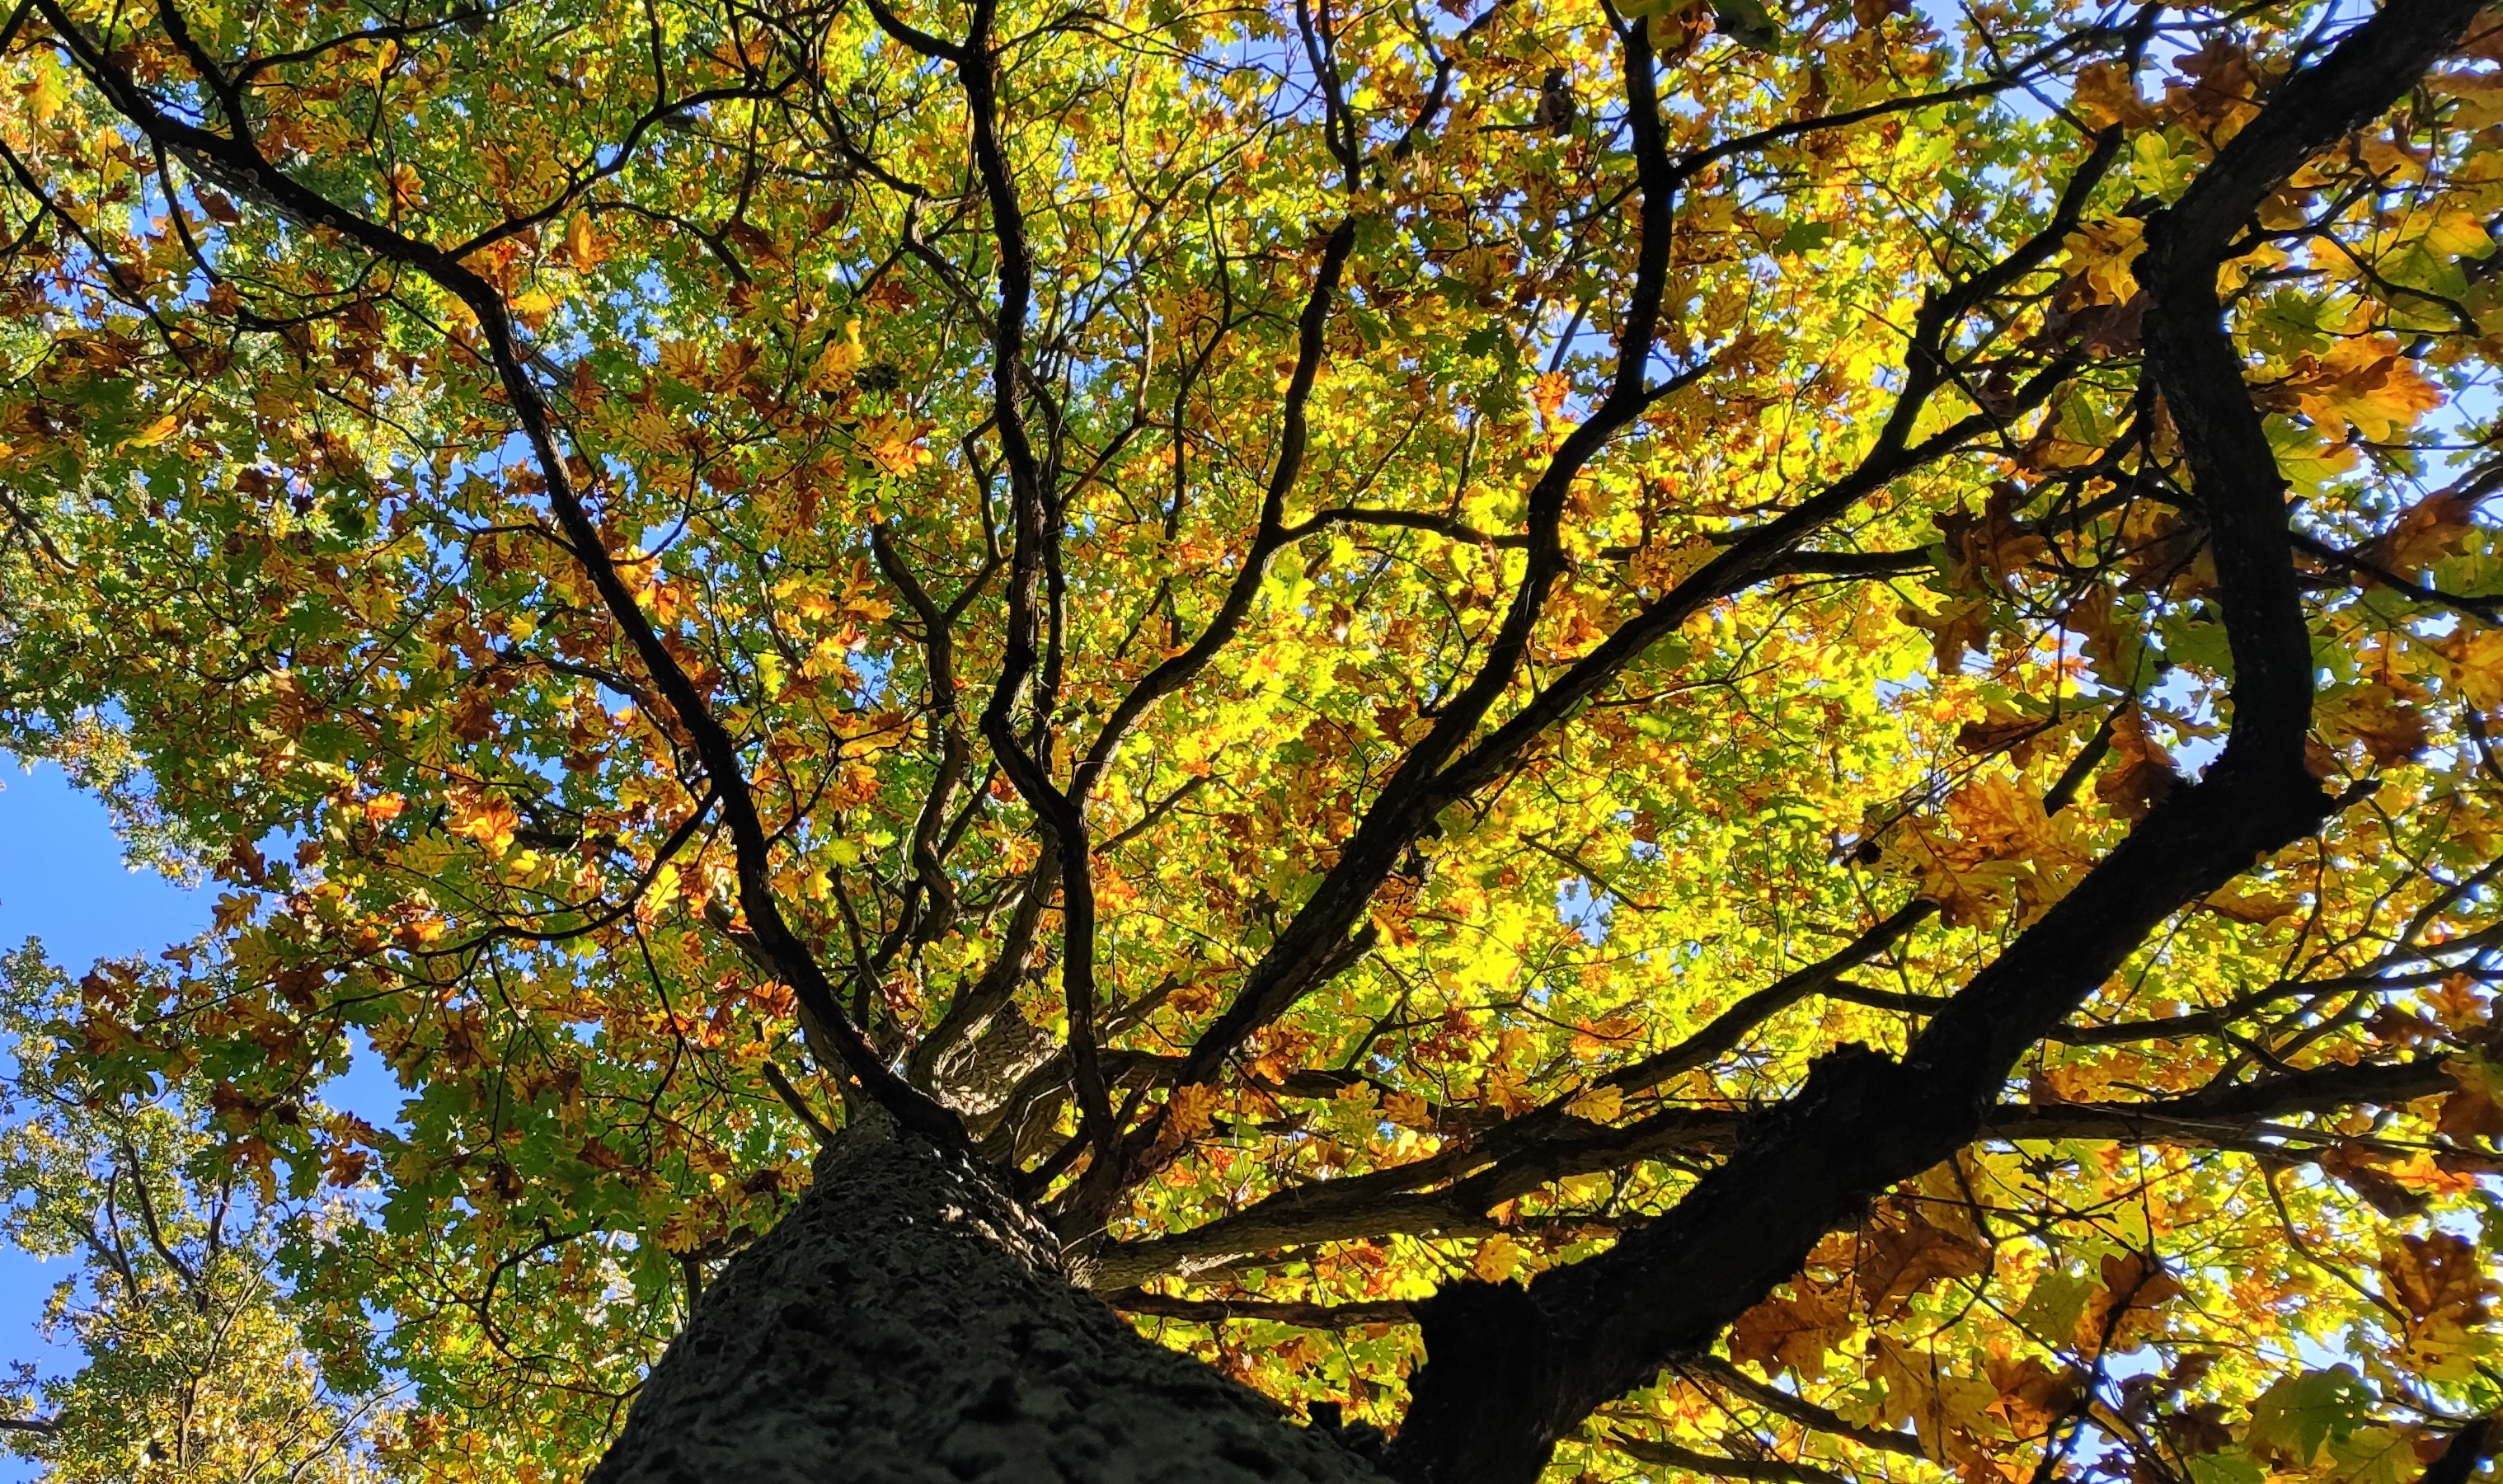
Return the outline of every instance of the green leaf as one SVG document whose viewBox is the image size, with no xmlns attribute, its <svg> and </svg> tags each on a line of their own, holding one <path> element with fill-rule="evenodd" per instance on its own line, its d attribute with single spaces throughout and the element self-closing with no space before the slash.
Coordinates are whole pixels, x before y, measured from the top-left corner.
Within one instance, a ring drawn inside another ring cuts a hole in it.
<svg viewBox="0 0 2503 1484">
<path fill-rule="evenodd" d="M 1788 224 L 1772 246 L 1776 254 L 1787 257 L 1802 255 L 1822 247 L 1834 235 L 1830 224 L 1819 222 L 1793 222 Z"/>
<path fill-rule="evenodd" d="M 2264 1462 L 2276 1460 L 2305 1467 L 2317 1461 L 2325 1444 L 2333 1437 L 2347 1437 L 2373 1395 L 2351 1368 L 2341 1365 L 2324 1370 L 2310 1371 L 2275 1383 L 2253 1402 L 2246 1445 L 2252 1459 Z"/>
<path fill-rule="evenodd" d="M 2192 1484 L 2264 1484 L 2266 1471 L 2246 1458 L 2224 1453 L 2192 1456 L 2185 1461 Z"/>
<path fill-rule="evenodd" d="M 2056 1349 L 2067 1345 L 2094 1285 L 2080 1273 L 2054 1270 L 2039 1280 L 2014 1317 L 2019 1327 L 2043 1343 Z"/>
<path fill-rule="evenodd" d="M 1717 29 L 1741 46 L 1760 52 L 1779 52 L 1783 33 L 1761 0 L 1714 0 L 1713 11 Z"/>
<path fill-rule="evenodd" d="M 2417 1476 L 2418 1467 L 2411 1440 L 2390 1428 L 2375 1426 L 2357 1429 L 2351 1435 L 2332 1441 L 2328 1449 L 2335 1478 L 2345 1484 L 2405 1484 Z"/>
</svg>

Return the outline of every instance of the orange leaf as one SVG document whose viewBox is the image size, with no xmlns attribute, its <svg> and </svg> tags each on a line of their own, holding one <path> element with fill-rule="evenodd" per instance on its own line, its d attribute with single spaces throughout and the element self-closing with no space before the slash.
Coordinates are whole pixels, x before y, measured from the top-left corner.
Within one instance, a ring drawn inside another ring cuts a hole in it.
<svg viewBox="0 0 2503 1484">
<path fill-rule="evenodd" d="M 1808 1379 L 1821 1373 L 1826 1354 L 1847 1337 L 1854 1326 L 1840 1303 L 1821 1289 L 1797 1284 L 1793 1294 L 1769 1298 L 1743 1313 L 1731 1329 L 1728 1344 L 1732 1360 L 1757 1365 L 1768 1371 L 1786 1367 Z"/>
</svg>

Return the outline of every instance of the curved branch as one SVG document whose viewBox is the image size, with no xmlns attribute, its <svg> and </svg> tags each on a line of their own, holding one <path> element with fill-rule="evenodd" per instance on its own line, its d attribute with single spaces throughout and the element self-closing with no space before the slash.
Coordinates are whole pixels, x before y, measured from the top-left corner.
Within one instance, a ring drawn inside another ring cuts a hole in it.
<svg viewBox="0 0 2503 1484">
<path fill-rule="evenodd" d="M 2140 274 L 2148 292 L 2149 371 L 2173 409 L 2211 528 L 2234 666 L 2232 732 L 2207 777 L 2163 801 L 2074 887 L 1935 1015 L 1901 1062 L 1855 1045 L 1821 1057 L 1797 1095 L 1746 1123 L 1733 1154 L 1664 1217 L 1584 1262 L 1543 1273 L 1526 1289 L 1460 1282 L 1420 1305 L 1429 1362 L 1415 1379 L 1411 1408 L 1389 1460 L 1391 1473 L 1416 1484 L 1520 1484 L 1537 1475 L 1558 1440 L 1600 1403 L 1645 1382 L 1674 1357 L 1702 1350 L 1728 1323 L 1796 1270 L 1815 1242 L 1869 1196 L 1949 1156 L 1983 1129 L 1990 1098 L 2024 1051 L 2052 1032 L 2164 919 L 2316 826 L 2331 805 L 2302 764 L 2312 700 L 2310 642 L 2292 565 L 2281 483 L 2224 328 L 2213 278 L 2243 223 L 2302 160 L 2403 95 L 2474 18 L 2479 0 L 2393 0 L 2314 66 L 2291 77 L 2157 224 Z"/>
<path fill-rule="evenodd" d="M 1327 1304 L 1305 1302 L 1222 1299 L 1190 1299 L 1149 1294 L 1133 1289 L 1102 1295 L 1112 1306 L 1124 1312 L 1206 1324 L 1239 1321 L 1272 1323 L 1312 1329 L 1334 1329 L 1413 1322 L 1410 1304 L 1401 1300 Z"/>
<path fill-rule="evenodd" d="M 1475 1144 L 1379 1171 L 1285 1190 L 1204 1225 L 1159 1238 L 1104 1249 L 1095 1281 L 1106 1286 L 1134 1285 L 1164 1274 L 1208 1271 L 1251 1255 L 1331 1241 L 1461 1229 L 1479 1223 L 1493 1207 L 1570 1177 L 1610 1172 L 1661 1157 L 1744 1154 L 1747 1135 L 1761 1130 L 1766 1111 L 1669 1108 L 1614 1127 L 1561 1114 L 1543 1137 L 1525 1143 L 1506 1142 L 1512 1123 L 1490 1129 Z M 1993 1105 L 1975 1119 L 1972 1140 L 1999 1142 L 2075 1140 L 2213 1148 L 2283 1158 L 2291 1141 L 2336 1142 L 2336 1136 L 2275 1123 L 2285 1117 L 2329 1114 L 2361 1105 L 2398 1106 L 2455 1087 L 2438 1057 L 2391 1064 L 2333 1065 L 2174 1097 L 2123 1103 Z"/>
<path fill-rule="evenodd" d="M 1761 1407 L 1818 1431 L 1899 1456 L 1927 1460 L 1928 1454 L 1915 1435 L 1853 1424 L 1832 1411 L 1768 1383 L 1752 1378 L 1732 1363 L 1706 1355 L 1680 1363 L 1679 1367 L 1691 1380 L 1698 1377 L 1735 1392 Z"/>
<path fill-rule="evenodd" d="M 771 884 L 771 845 L 740 763 L 738 745 L 638 604 L 582 501 L 559 444 L 547 400 L 530 375 L 502 296 L 493 285 L 450 252 L 357 214 L 273 165 L 242 133 L 221 134 L 170 115 L 103 49 L 85 35 L 56 0 L 34 0 L 83 75 L 129 123 L 223 187 L 296 222 L 331 230 L 367 253 L 421 273 L 462 303 L 477 321 L 493 366 L 531 450 L 566 545 L 685 732 L 717 789 L 734 843 L 740 906 L 762 949 L 832 1045 L 835 1057 L 879 1106 L 904 1125 L 953 1149 L 966 1147 L 964 1130 L 952 1114 L 895 1075 L 840 1005 L 830 980 L 781 914 Z"/>
<path fill-rule="evenodd" d="M 1643 1439 L 1611 1432 L 1600 1444 L 1642 1462 L 1658 1464 L 1713 1477 L 1758 1481 L 1777 1481 L 1781 1484 L 1849 1484 L 1844 1475 L 1811 1466 L 1768 1458 L 1745 1459 L 1698 1452 L 1665 1440 Z"/>
</svg>

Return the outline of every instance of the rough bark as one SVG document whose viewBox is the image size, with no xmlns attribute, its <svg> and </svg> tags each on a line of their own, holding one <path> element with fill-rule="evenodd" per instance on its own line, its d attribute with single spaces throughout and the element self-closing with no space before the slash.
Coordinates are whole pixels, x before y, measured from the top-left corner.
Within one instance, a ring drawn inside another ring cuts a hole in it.
<svg viewBox="0 0 2503 1484">
<path fill-rule="evenodd" d="M 814 1187 L 773 1232 L 730 1263 L 648 1378 L 619 1438 L 589 1484 L 773 1484 L 777 1481 L 916 1484 L 1170 1481 L 1366 1484 L 1380 1475 L 1328 1432 L 1295 1426 L 1267 1398 L 1140 1336 L 1104 1304 L 1066 1281 L 1050 1234 L 977 1170 L 909 1135 L 856 1124 L 819 1157 Z"/>
</svg>

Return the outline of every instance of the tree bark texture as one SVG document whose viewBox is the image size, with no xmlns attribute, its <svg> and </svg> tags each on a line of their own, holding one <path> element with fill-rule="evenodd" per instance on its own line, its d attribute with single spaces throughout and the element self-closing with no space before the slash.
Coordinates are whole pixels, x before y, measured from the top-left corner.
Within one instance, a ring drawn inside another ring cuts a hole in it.
<svg viewBox="0 0 2503 1484">
<path fill-rule="evenodd" d="M 1328 1432 L 1295 1425 L 1270 1400 L 1202 1364 L 1151 1343 L 1062 1274 L 1051 1235 L 981 1172 L 917 1139 L 865 1122 L 846 1130 L 818 1160 L 813 1188 L 768 1236 L 730 1262 L 649 1376 L 618 1439 L 588 1484 L 930 1484 L 1169 1481 L 1213 1484 L 1368 1484 L 1381 1476 Z"/>
</svg>

